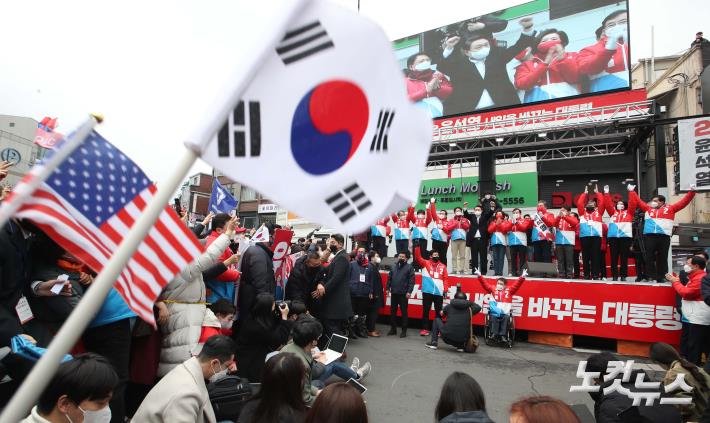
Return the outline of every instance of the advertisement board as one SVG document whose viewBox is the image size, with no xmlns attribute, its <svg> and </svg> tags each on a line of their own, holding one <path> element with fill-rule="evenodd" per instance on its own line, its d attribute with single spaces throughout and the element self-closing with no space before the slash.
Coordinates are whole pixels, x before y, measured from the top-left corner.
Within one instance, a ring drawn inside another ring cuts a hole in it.
<svg viewBox="0 0 710 423">
<path fill-rule="evenodd" d="M 681 329 L 680 315 L 675 307 L 675 292 L 671 286 L 647 283 L 632 283 L 585 281 L 541 280 L 529 279 L 524 282 L 513 298 L 512 311 L 517 329 L 525 330 L 587 336 L 645 342 L 664 342 L 674 345 L 679 345 Z M 488 307 L 488 295 L 475 277 L 453 276 L 449 278 L 449 296 L 456 292 L 456 283 L 461 283 L 462 289 L 470 299 L 483 307 L 483 311 L 475 316 L 472 323 L 483 326 Z M 408 317 L 422 318 L 421 276 L 417 273 L 414 290 L 409 301 Z M 389 315 L 389 297 L 386 306 L 380 310 L 380 314 Z M 494 282 L 495 278 L 488 278 L 488 282 Z M 383 274 L 383 284 L 388 276 Z M 435 317 L 432 309 L 430 317 Z"/>
<path fill-rule="evenodd" d="M 394 41 L 395 50 L 404 72 L 410 99 L 429 111 L 433 118 L 469 113 L 486 109 L 495 109 L 630 88 L 630 64 L 627 2 L 607 0 L 536 0 L 484 15 L 467 19 Z"/>
<path fill-rule="evenodd" d="M 479 191 L 478 177 L 458 177 L 426 180 L 421 183 L 418 202 L 418 208 L 424 208 L 431 198 L 436 198 L 438 208 L 444 210 L 451 210 L 458 206 L 462 207 L 464 202 L 469 202 L 471 207 L 477 203 L 481 195 Z M 536 172 L 496 175 L 496 195 L 498 200 L 504 208 L 523 207 L 536 207 L 538 199 L 538 181 Z"/>
<path fill-rule="evenodd" d="M 705 191 L 710 190 L 710 115 L 698 118 L 679 120 L 678 123 L 679 161 L 680 181 L 680 190 L 685 191 L 689 190 L 691 185 L 695 185 L 698 191 Z"/>
</svg>

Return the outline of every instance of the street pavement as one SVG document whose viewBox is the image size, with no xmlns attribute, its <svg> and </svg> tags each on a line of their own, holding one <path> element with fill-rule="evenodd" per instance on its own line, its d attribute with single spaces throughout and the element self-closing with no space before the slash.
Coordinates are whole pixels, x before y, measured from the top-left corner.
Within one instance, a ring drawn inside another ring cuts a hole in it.
<svg viewBox="0 0 710 423">
<path fill-rule="evenodd" d="M 516 342 L 512 349 L 485 345 L 480 336 L 481 346 L 475 354 L 458 353 L 452 348 L 440 342 L 438 350 L 430 350 L 424 346 L 427 338 L 419 336 L 418 330 L 410 329 L 407 338 L 386 336 L 388 326 L 378 325 L 383 337 L 351 340 L 347 346 L 348 362 L 356 355 L 362 362 L 371 361 L 374 370 L 363 383 L 368 389 L 365 396 L 371 422 L 434 422 L 434 412 L 441 388 L 446 377 L 454 371 L 466 372 L 477 380 L 484 390 L 488 415 L 497 423 L 508 422 L 509 406 L 516 400 L 525 396 L 537 394 L 554 396 L 570 404 L 585 404 L 591 412 L 594 404 L 587 393 L 570 393 L 570 385 L 580 385 L 582 380 L 575 377 L 579 361 L 587 358 L 592 352 L 578 352 L 571 349 Z M 637 362 L 647 362 L 636 358 Z"/>
</svg>

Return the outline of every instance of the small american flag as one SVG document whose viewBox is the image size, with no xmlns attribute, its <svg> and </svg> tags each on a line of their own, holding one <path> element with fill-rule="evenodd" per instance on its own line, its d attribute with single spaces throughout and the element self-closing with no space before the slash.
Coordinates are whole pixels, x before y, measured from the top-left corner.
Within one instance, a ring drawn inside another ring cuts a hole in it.
<svg viewBox="0 0 710 423">
<path fill-rule="evenodd" d="M 155 187 L 138 166 L 94 130 L 86 139 L 48 178 L 20 208 L 16 217 L 29 219 L 44 231 L 63 248 L 84 262 L 97 273 L 107 264 L 113 253 L 156 191 Z M 145 321 L 154 324 L 153 304 L 165 285 L 202 253 L 202 246 L 170 207 L 166 207 L 124 269 L 114 285 L 129 307 Z M 31 178 L 37 173 L 30 173 L 27 178 Z"/>
</svg>

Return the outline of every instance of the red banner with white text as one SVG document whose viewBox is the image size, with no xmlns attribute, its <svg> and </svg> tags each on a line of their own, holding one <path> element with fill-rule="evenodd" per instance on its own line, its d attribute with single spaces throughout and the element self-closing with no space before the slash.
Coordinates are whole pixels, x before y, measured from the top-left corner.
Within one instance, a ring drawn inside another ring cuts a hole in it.
<svg viewBox="0 0 710 423">
<path fill-rule="evenodd" d="M 567 126 L 591 124 L 644 116 L 648 115 L 650 102 L 647 101 L 647 94 L 645 88 L 627 91 L 591 96 L 540 104 L 438 119 L 433 120 L 434 141 L 448 141 L 465 138 L 488 136 L 516 131 L 542 131 Z"/>
<path fill-rule="evenodd" d="M 681 327 L 680 316 L 675 307 L 675 292 L 671 286 L 665 284 L 582 281 L 570 281 L 530 279 L 525 281 L 514 297 L 512 310 L 517 329 L 647 342 L 663 341 L 678 346 Z M 451 286 L 448 296 L 454 296 L 457 283 L 461 283 L 462 289 L 470 299 L 483 307 L 483 311 L 474 317 L 473 324 L 484 325 L 484 315 L 488 310 L 488 295 L 482 287 L 477 278 L 465 276 L 453 276 L 448 279 Z M 409 302 L 409 317 L 422 318 L 421 276 L 417 273 L 414 291 Z M 389 297 L 386 306 L 380 310 L 381 314 L 389 314 Z M 435 317 L 432 309 L 429 317 Z M 385 272 L 382 279 L 388 278 Z"/>
</svg>

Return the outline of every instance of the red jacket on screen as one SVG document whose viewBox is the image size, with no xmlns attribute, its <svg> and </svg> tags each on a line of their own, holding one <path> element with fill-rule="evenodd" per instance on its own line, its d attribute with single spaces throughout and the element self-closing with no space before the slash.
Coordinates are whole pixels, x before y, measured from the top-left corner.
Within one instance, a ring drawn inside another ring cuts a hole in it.
<svg viewBox="0 0 710 423">
<path fill-rule="evenodd" d="M 581 50 L 577 56 L 578 70 L 580 74 L 589 75 L 595 75 L 604 71 L 610 74 L 623 71 L 628 68 L 628 46 L 624 44 L 617 44 L 616 50 L 607 50 L 605 46 L 607 39 L 605 35 L 601 40 L 594 44 Z"/>
<path fill-rule="evenodd" d="M 416 102 L 428 97 L 437 97 L 442 100 L 444 100 L 450 96 L 453 90 L 452 86 L 447 78 L 440 72 L 434 72 L 420 79 L 414 79 L 410 77 L 406 77 L 407 90 L 408 96 L 412 102 Z M 440 79 L 440 87 L 429 94 L 426 89 L 426 84 L 434 78 Z"/>
<path fill-rule="evenodd" d="M 562 83 L 577 84 L 579 78 L 578 65 L 576 59 L 576 53 L 564 53 L 563 60 L 555 60 L 548 65 L 544 63 L 544 59 L 536 55 L 532 60 L 524 62 L 516 68 L 515 77 L 515 85 L 517 89 L 525 90 L 529 90 L 537 86 L 543 86 L 556 83 Z"/>
</svg>

